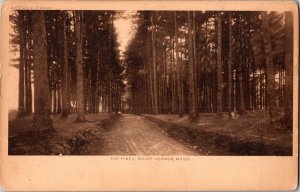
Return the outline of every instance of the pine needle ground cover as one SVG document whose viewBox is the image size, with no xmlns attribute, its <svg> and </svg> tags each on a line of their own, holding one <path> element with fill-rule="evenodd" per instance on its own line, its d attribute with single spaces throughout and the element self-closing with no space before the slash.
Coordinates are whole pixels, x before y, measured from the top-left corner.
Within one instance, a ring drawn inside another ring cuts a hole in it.
<svg viewBox="0 0 300 192">
<path fill-rule="evenodd" d="M 191 122 L 187 116 L 180 118 L 176 115 L 145 115 L 146 118 L 160 128 L 163 133 L 198 151 L 200 155 L 279 155 L 292 155 L 292 133 L 286 130 L 280 129 L 273 129 L 268 126 L 268 113 L 264 111 L 255 111 L 239 117 L 233 118 L 224 117 L 220 118 L 215 114 L 201 114 L 199 118 L 199 123 Z"/>
<path fill-rule="evenodd" d="M 51 132 L 47 131 L 39 132 L 35 132 L 32 127 L 33 116 L 20 119 L 13 119 L 14 114 L 12 112 L 9 118 L 13 118 L 9 122 L 9 155 L 14 155 L 79 155 L 89 150 L 89 146 L 92 141 L 96 139 L 101 133 L 105 131 L 105 122 L 109 122 L 109 115 L 105 114 L 100 115 L 91 114 L 86 117 L 86 122 L 76 123 L 76 115 L 71 115 L 65 119 L 60 119 L 60 115 L 56 115 L 52 116 L 53 126 L 55 127 L 55 131 Z"/>
</svg>

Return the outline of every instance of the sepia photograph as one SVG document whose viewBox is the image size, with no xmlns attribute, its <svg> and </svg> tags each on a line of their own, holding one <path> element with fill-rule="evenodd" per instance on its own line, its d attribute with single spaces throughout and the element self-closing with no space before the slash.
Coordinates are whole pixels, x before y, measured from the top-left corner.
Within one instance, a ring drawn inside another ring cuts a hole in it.
<svg viewBox="0 0 300 192">
<path fill-rule="evenodd" d="M 119 1 L 64 1 L 5 1 L 1 11 L 1 59 L 0 78 L 1 82 L 0 103 L 0 190 L 21 191 L 134 191 L 145 190 L 149 191 L 238 190 L 292 190 L 298 186 L 298 54 L 299 44 L 298 5 L 293 1 L 185 1 Z"/>
<path fill-rule="evenodd" d="M 10 13 L 10 25 L 13 30 L 10 36 L 10 69 L 15 74 L 11 80 L 16 91 L 9 113 L 9 155 L 192 155 L 292 155 L 293 51 L 293 17 L 291 12 L 264 11 L 111 11 L 53 10 L 49 11 L 37 10 L 17 10 Z"/>
</svg>

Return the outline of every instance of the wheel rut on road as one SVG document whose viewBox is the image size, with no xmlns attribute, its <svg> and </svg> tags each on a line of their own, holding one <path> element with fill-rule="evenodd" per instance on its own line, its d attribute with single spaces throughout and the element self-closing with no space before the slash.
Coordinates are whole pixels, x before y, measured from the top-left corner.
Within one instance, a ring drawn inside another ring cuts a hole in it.
<svg viewBox="0 0 300 192">
<path fill-rule="evenodd" d="M 143 117 L 129 114 L 124 114 L 119 117 L 112 125 L 109 125 L 109 130 L 100 135 L 99 139 L 92 143 L 90 149 L 90 154 L 101 155 L 141 155 L 139 156 L 148 155 L 183 155 L 190 156 L 199 155 L 196 151 L 163 134 L 153 123 L 151 123 Z"/>
</svg>

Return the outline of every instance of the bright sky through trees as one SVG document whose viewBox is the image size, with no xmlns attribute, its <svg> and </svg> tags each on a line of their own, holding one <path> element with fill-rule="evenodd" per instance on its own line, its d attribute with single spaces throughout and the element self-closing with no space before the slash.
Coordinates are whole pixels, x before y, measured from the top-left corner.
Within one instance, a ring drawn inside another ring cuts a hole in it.
<svg viewBox="0 0 300 192">
<path fill-rule="evenodd" d="M 118 37 L 117 42 L 118 40 L 120 53 L 121 59 L 124 55 L 125 50 L 126 52 L 126 48 L 134 36 L 136 31 L 137 25 L 136 23 L 137 17 L 136 18 L 137 14 L 136 11 L 123 11 L 117 13 L 114 20 L 114 26 L 115 26 Z"/>
</svg>

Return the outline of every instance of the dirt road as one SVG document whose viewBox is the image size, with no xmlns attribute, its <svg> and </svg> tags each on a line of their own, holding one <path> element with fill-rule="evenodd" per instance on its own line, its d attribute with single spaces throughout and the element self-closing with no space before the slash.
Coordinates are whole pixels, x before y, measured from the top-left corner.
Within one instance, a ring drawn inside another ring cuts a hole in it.
<svg viewBox="0 0 300 192">
<path fill-rule="evenodd" d="M 108 130 L 101 134 L 100 138 L 93 142 L 90 148 L 90 154 L 97 155 L 199 155 L 197 152 L 190 148 L 165 135 L 153 124 L 144 118 L 139 116 L 124 114 L 114 122 Z"/>
</svg>

